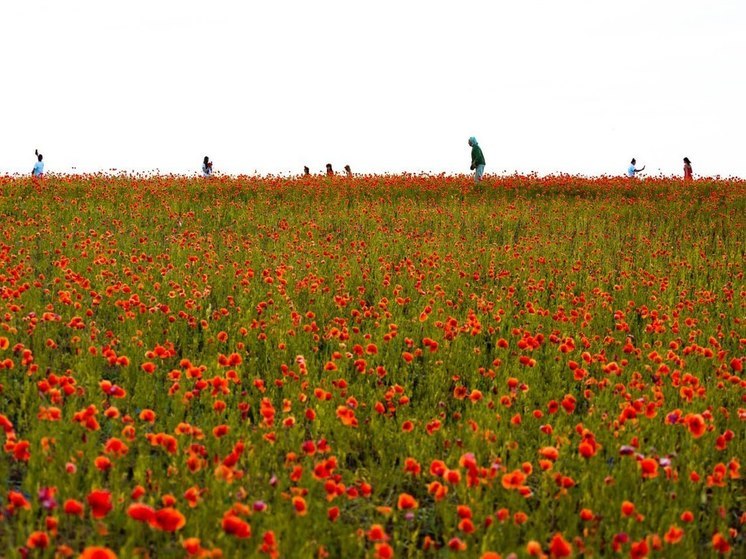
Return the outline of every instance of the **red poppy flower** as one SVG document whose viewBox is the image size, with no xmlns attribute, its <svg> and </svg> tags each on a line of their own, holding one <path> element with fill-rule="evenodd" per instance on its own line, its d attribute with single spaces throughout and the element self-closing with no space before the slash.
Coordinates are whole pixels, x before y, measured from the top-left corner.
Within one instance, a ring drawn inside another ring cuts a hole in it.
<svg viewBox="0 0 746 559">
<path fill-rule="evenodd" d="M 129 506 L 127 512 L 128 516 L 133 519 L 139 522 L 150 522 L 153 517 L 155 513 L 154 509 L 147 505 L 140 503 L 134 503 Z"/>
<path fill-rule="evenodd" d="M 562 558 L 570 556 L 572 553 L 572 547 L 569 542 L 565 540 L 561 534 L 555 534 L 552 538 L 549 546 L 550 556 L 553 558 Z"/>
<path fill-rule="evenodd" d="M 32 549 L 44 549 L 49 546 L 50 540 L 49 536 L 46 532 L 42 531 L 33 531 L 27 539 L 26 546 Z"/>
<path fill-rule="evenodd" d="M 179 530 L 186 524 L 186 520 L 183 514 L 175 508 L 170 507 L 166 507 L 155 512 L 149 522 L 151 526 L 159 530 L 167 532 L 174 532 Z"/>
<path fill-rule="evenodd" d="M 91 513 L 94 518 L 104 518 L 113 508 L 110 491 L 105 490 L 92 490 L 87 497 L 87 502 L 91 509 Z"/>
<path fill-rule="evenodd" d="M 222 528 L 225 533 L 235 536 L 235 537 L 243 539 L 251 537 L 251 526 L 239 517 L 229 513 L 222 518 Z"/>
<path fill-rule="evenodd" d="M 85 548 L 79 557 L 79 559 L 117 559 L 117 555 L 113 551 L 106 547 L 91 546 Z"/>
</svg>

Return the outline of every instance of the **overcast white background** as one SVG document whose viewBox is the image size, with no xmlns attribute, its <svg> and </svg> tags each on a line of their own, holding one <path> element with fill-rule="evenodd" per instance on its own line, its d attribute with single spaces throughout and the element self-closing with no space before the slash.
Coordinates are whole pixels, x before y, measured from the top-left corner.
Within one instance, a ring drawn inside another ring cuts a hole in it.
<svg viewBox="0 0 746 559">
<path fill-rule="evenodd" d="M 37 146 L 44 155 L 47 172 L 116 170 L 197 173 L 204 155 L 210 155 L 218 172 L 296 174 L 306 165 L 318 173 L 328 161 L 339 171 L 348 162 L 355 172 L 469 172 L 468 137 L 475 134 L 484 150 L 488 173 L 541 173 L 622 174 L 633 155 L 652 173 L 681 174 L 683 156 L 691 158 L 696 175 L 746 176 L 746 67 L 746 3 L 742 0 L 665 1 L 528 0 L 520 1 L 299 1 L 0 0 L 0 127 L 0 173 L 30 172 Z"/>
</svg>

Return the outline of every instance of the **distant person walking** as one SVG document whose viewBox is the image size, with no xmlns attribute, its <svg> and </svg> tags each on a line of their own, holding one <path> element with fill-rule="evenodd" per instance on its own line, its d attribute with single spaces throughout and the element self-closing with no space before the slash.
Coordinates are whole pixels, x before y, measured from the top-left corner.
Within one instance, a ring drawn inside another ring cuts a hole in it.
<svg viewBox="0 0 746 559">
<path fill-rule="evenodd" d="M 348 164 L 349 165 L 345 165 L 344 169 L 348 178 L 352 178 L 353 175 L 351 169 L 350 165 Z"/>
<path fill-rule="evenodd" d="M 35 155 L 37 156 L 37 160 L 33 168 L 32 172 L 32 176 L 40 178 L 43 176 L 44 168 L 43 155 L 36 150 L 35 151 Z"/>
<path fill-rule="evenodd" d="M 326 166 L 326 175 L 329 176 L 333 176 L 334 174 L 333 168 L 331 163 L 327 163 Z"/>
<path fill-rule="evenodd" d="M 213 172 L 213 164 L 210 160 L 208 156 L 205 156 L 203 160 L 202 171 L 203 177 L 208 177 L 212 176 Z"/>
<path fill-rule="evenodd" d="M 485 163 L 485 159 L 482 150 L 474 136 L 471 136 L 468 141 L 468 145 L 471 146 L 471 163 L 470 170 L 475 171 L 474 179 L 476 184 L 481 180 L 484 173 Z"/>
<path fill-rule="evenodd" d="M 633 157 L 627 171 L 627 175 L 630 179 L 635 177 L 637 173 L 642 172 L 645 168 L 645 166 L 639 169 L 636 168 L 636 159 L 634 158 Z"/>
<path fill-rule="evenodd" d="M 683 161 L 684 163 L 684 180 L 687 181 L 691 181 L 693 178 L 693 173 L 691 163 L 688 157 L 684 157 Z"/>
</svg>

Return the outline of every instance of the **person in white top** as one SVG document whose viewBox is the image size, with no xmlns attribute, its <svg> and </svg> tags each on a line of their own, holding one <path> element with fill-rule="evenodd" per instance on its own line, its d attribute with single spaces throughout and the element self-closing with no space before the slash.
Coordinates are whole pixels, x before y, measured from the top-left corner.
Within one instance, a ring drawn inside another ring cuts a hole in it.
<svg viewBox="0 0 746 559">
<path fill-rule="evenodd" d="M 639 169 L 636 168 L 636 160 L 637 159 L 633 158 L 627 171 L 627 176 L 630 178 L 634 178 L 636 174 L 644 170 L 645 166 Z"/>
<path fill-rule="evenodd" d="M 212 169 L 213 163 L 210 161 L 208 156 L 205 156 L 203 162 L 202 169 L 203 177 L 208 177 L 212 176 L 213 171 Z"/>
</svg>

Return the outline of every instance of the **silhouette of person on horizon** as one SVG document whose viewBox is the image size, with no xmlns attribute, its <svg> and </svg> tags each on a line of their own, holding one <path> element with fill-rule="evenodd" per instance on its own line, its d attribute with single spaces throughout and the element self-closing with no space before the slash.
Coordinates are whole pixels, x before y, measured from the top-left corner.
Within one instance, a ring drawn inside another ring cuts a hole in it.
<svg viewBox="0 0 746 559">
<path fill-rule="evenodd" d="M 331 163 L 327 163 L 326 166 L 326 175 L 329 176 L 333 176 L 334 174 L 334 172 L 332 168 L 332 164 Z"/>
<path fill-rule="evenodd" d="M 348 164 L 349 165 L 345 165 L 344 169 L 348 178 L 352 178 L 353 175 L 351 169 L 350 165 Z"/>
<path fill-rule="evenodd" d="M 303 171 L 304 176 L 309 176 L 310 174 L 310 170 L 308 166 L 304 166 L 303 168 L 304 172 Z"/>
<path fill-rule="evenodd" d="M 468 141 L 468 145 L 472 147 L 471 154 L 471 163 L 470 170 L 475 171 L 474 179 L 476 183 L 480 181 L 484 173 L 485 163 L 485 159 L 482 150 L 474 136 L 471 136 Z"/>
<path fill-rule="evenodd" d="M 37 160 L 34 165 L 32 172 L 33 177 L 41 178 L 43 176 L 44 168 L 43 156 L 40 152 L 39 154 L 38 149 L 34 151 L 36 156 L 37 156 Z"/>
<path fill-rule="evenodd" d="M 683 159 L 684 165 L 684 180 L 687 181 L 691 181 L 693 178 L 693 172 L 692 168 L 691 163 L 688 157 L 684 157 Z"/>
<path fill-rule="evenodd" d="M 212 176 L 213 171 L 212 166 L 213 168 L 213 164 L 210 160 L 208 156 L 205 156 L 203 160 L 202 171 L 203 177 L 208 177 Z"/>
<path fill-rule="evenodd" d="M 630 179 L 635 177 L 637 173 L 642 172 L 645 168 L 645 166 L 639 169 L 636 168 L 636 159 L 634 158 L 633 157 L 627 171 L 627 175 Z"/>
</svg>

